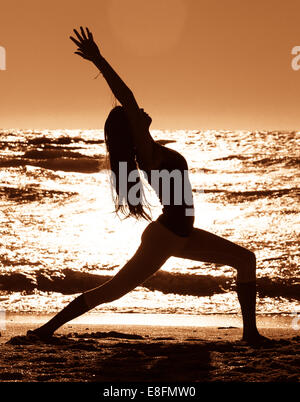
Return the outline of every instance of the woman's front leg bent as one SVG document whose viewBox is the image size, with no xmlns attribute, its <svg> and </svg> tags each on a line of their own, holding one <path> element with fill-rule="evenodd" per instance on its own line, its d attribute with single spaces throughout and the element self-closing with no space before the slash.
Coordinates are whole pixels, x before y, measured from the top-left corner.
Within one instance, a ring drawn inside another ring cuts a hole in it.
<svg viewBox="0 0 300 402">
<path fill-rule="evenodd" d="M 200 229 L 194 228 L 184 248 L 177 253 L 174 254 L 175 257 L 184 258 L 223 265 L 231 266 L 237 270 L 237 282 L 241 283 L 245 282 L 255 281 L 256 277 L 256 261 L 255 254 L 249 250 L 230 241 L 207 231 Z"/>
<path fill-rule="evenodd" d="M 237 271 L 237 283 L 236 290 L 241 309 L 243 320 L 243 339 L 249 342 L 259 342 L 265 339 L 258 332 L 256 325 L 256 259 L 254 253 L 236 244 L 204 230 L 194 228 L 189 240 L 180 252 L 173 254 L 177 257 L 218 264 L 233 266 Z"/>
</svg>

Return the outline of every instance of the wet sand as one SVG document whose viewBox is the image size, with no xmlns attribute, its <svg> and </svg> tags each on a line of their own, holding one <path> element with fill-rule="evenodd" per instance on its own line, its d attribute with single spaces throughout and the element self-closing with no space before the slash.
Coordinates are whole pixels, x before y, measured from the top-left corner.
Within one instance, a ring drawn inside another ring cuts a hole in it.
<svg viewBox="0 0 300 402">
<path fill-rule="evenodd" d="M 259 346 L 249 346 L 240 341 L 241 335 L 241 328 L 233 326 L 168 326 L 78 323 L 72 322 L 59 329 L 53 338 L 46 342 L 32 340 L 25 336 L 28 329 L 32 329 L 40 325 L 41 317 L 31 316 L 28 320 L 9 319 L 1 333 L 0 382 L 155 382 L 233 382 L 300 382 L 300 332 L 287 326 L 272 328 L 265 327 L 261 329 L 262 334 L 273 339 L 272 343 Z"/>
</svg>

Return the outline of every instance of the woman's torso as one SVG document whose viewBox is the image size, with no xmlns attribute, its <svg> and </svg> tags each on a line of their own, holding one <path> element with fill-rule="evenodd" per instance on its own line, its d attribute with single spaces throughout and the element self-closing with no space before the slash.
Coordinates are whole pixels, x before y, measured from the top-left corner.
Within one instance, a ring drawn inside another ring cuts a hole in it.
<svg viewBox="0 0 300 402">
<path fill-rule="evenodd" d="M 192 191 L 191 185 L 188 176 L 188 166 L 184 157 L 176 151 L 154 142 L 155 152 L 154 151 L 155 158 L 152 170 L 147 172 L 148 181 L 155 191 L 163 207 L 162 213 L 157 220 L 171 231 L 180 236 L 189 236 L 193 228 L 194 218 L 194 211 Z"/>
</svg>

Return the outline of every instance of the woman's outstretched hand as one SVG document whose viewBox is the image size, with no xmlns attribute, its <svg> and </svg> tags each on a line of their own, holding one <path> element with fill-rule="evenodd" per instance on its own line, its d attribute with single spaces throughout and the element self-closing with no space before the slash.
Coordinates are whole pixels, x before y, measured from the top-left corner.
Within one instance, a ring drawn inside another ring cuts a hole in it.
<svg viewBox="0 0 300 402">
<path fill-rule="evenodd" d="M 77 38 L 76 40 L 74 37 L 70 36 L 70 38 L 78 47 L 77 51 L 73 53 L 77 54 L 85 59 L 89 60 L 93 62 L 96 62 L 101 56 L 99 49 L 97 45 L 94 41 L 92 33 L 91 33 L 87 27 L 86 28 L 86 33 L 82 27 L 81 28 L 80 26 L 81 36 L 75 28 L 74 32 Z"/>
</svg>

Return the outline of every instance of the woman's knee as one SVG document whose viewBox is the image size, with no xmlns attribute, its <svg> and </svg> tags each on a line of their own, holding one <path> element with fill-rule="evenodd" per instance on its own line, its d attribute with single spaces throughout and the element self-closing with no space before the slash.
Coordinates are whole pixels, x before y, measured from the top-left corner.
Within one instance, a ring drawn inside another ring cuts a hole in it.
<svg viewBox="0 0 300 402">
<path fill-rule="evenodd" d="M 255 270 L 256 268 L 256 257 L 255 253 L 249 250 L 247 250 L 247 260 L 248 264 L 251 268 Z"/>
<path fill-rule="evenodd" d="M 255 253 L 247 249 L 244 249 L 243 252 L 242 258 L 240 258 L 240 260 L 238 264 L 235 268 L 239 271 L 247 271 L 249 274 L 254 275 L 256 274 L 256 257 Z"/>
</svg>

